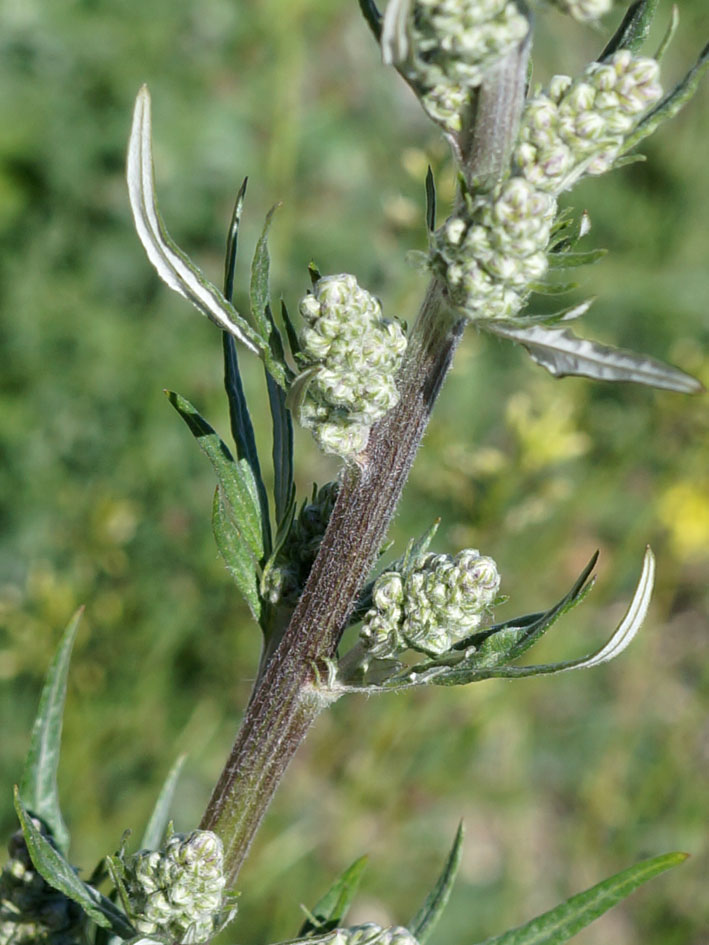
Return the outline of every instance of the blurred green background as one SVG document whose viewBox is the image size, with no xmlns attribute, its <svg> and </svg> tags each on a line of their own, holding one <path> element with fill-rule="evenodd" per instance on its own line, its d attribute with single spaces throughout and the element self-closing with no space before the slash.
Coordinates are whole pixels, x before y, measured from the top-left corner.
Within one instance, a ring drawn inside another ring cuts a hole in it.
<svg viewBox="0 0 709 945">
<path fill-rule="evenodd" d="M 272 202 L 283 201 L 272 236 L 273 289 L 294 307 L 308 285 L 306 265 L 314 257 L 323 272 L 352 271 L 385 301 L 385 310 L 412 319 L 425 281 L 405 263 L 406 250 L 423 247 L 423 178 L 429 161 L 437 175 L 442 213 L 453 191 L 453 173 L 445 149 L 402 83 L 384 69 L 354 0 L 4 0 L 0 8 L 0 301 L 3 362 L 1 378 L 0 699 L 4 835 L 13 829 L 9 787 L 18 775 L 43 674 L 62 627 L 81 602 L 87 607 L 72 667 L 60 788 L 74 835 L 73 859 L 87 869 L 131 827 L 139 834 L 161 780 L 178 752 L 190 755 L 176 803 L 177 828 L 188 829 L 198 820 L 234 735 L 258 657 L 258 635 L 217 557 L 210 531 L 211 472 L 161 391 L 177 388 L 226 434 L 218 333 L 157 281 L 133 233 L 122 178 L 133 97 L 144 80 L 152 89 L 158 190 L 171 234 L 218 280 L 225 226 L 241 176 L 250 175 L 239 284 L 243 299 L 249 250 Z M 645 855 L 683 848 L 694 858 L 577 937 L 581 945 L 701 945 L 709 926 L 707 808 L 709 761 L 709 419 L 706 399 L 575 380 L 554 381 L 516 350 L 469 331 L 442 396 L 391 534 L 397 549 L 441 515 L 436 551 L 476 546 L 499 561 L 509 602 L 499 616 L 536 610 L 558 600 L 595 548 L 601 549 L 598 586 L 587 603 L 536 651 L 540 660 L 581 654 L 603 639 L 623 612 L 649 541 L 658 556 L 659 580 L 650 619 L 634 647 L 611 665 L 584 674 L 338 703 L 319 723 L 293 764 L 242 874 L 240 919 L 227 938 L 251 944 L 287 938 L 334 874 L 367 851 L 371 862 L 352 921 L 406 922 L 429 889 L 462 815 L 468 828 L 461 878 L 434 940 L 465 945 L 512 926 Z M 645 147 L 650 160 L 578 188 L 572 204 L 589 209 L 595 226 L 587 244 L 611 248 L 611 256 L 584 274 L 578 297 L 599 296 L 583 327 L 588 334 L 671 360 L 709 382 L 709 184 L 709 89 L 706 84 L 692 104 Z M 534 77 L 581 70 L 603 43 L 603 34 L 551 15 L 540 17 Z M 681 28 L 666 63 L 666 83 L 678 80 L 709 34 L 705 0 L 683 0 Z M 301 495 L 337 471 L 298 433 L 298 478 Z M 269 452 L 261 368 L 242 358 L 264 452 Z"/>
</svg>

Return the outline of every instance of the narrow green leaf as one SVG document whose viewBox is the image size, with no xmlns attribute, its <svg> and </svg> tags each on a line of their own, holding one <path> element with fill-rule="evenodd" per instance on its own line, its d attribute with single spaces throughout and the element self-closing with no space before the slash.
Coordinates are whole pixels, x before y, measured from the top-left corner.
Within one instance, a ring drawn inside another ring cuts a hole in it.
<svg viewBox="0 0 709 945">
<path fill-rule="evenodd" d="M 443 870 L 434 888 L 427 897 L 419 911 L 409 923 L 407 927 L 416 940 L 422 945 L 426 942 L 447 904 L 459 866 L 462 850 L 462 843 L 464 835 L 463 823 L 461 822 L 456 833 L 453 845 L 447 859 Z"/>
<path fill-rule="evenodd" d="M 359 0 L 360 9 L 376 40 L 379 42 L 381 37 L 381 28 L 382 16 L 373 0 Z"/>
<path fill-rule="evenodd" d="M 552 253 L 548 256 L 551 269 L 559 270 L 584 266 L 596 263 L 607 255 L 608 250 L 601 248 L 583 252 L 571 252 L 563 251 Z"/>
<path fill-rule="evenodd" d="M 671 853 L 643 861 L 576 895 L 557 907 L 539 916 L 522 926 L 486 940 L 480 945 L 562 945 L 597 918 L 627 897 L 643 884 L 661 873 L 682 863 L 688 856 L 683 853 Z"/>
<path fill-rule="evenodd" d="M 673 39 L 679 25 L 680 19 L 679 10 L 676 4 L 672 6 L 670 20 L 657 52 L 654 57 L 657 62 L 661 62 L 665 55 Z"/>
<path fill-rule="evenodd" d="M 344 918 L 358 890 L 367 862 L 367 857 L 363 856 L 355 861 L 331 886 L 317 903 L 298 933 L 298 938 L 308 937 L 311 933 L 324 934 L 339 926 Z"/>
<path fill-rule="evenodd" d="M 245 177 L 237 194 L 227 235 L 225 259 L 224 295 L 229 302 L 233 302 L 233 294 L 239 231 L 248 181 L 248 177 Z"/>
<path fill-rule="evenodd" d="M 156 850 L 161 846 L 169 820 L 169 813 L 179 776 L 185 761 L 186 756 L 183 754 L 177 758 L 162 786 L 141 841 L 141 849 Z"/>
<path fill-rule="evenodd" d="M 629 151 L 645 138 L 654 132 L 660 124 L 674 117 L 694 95 L 705 72 L 709 66 L 709 44 L 703 50 L 696 64 L 676 87 L 662 99 L 656 107 L 647 114 L 632 134 L 625 139 L 624 151 Z"/>
<path fill-rule="evenodd" d="M 267 373 L 266 377 L 269 402 L 272 420 L 272 451 L 274 475 L 274 493 L 276 524 L 278 530 L 281 526 L 295 497 L 295 487 L 293 465 L 294 448 L 293 443 L 293 424 L 290 410 L 286 407 L 286 396 L 282 389 L 273 381 Z"/>
<path fill-rule="evenodd" d="M 297 358 L 301 350 L 300 343 L 294 326 L 285 303 L 281 298 L 281 315 L 283 323 L 285 327 L 287 339 L 291 354 L 294 360 Z"/>
<path fill-rule="evenodd" d="M 435 231 L 436 225 L 436 191 L 435 182 L 432 170 L 429 164 L 425 181 L 426 199 L 426 222 L 428 230 L 431 232 Z"/>
<path fill-rule="evenodd" d="M 64 632 L 56 653 L 47 673 L 30 739 L 30 744 L 19 787 L 20 792 L 31 811 L 45 822 L 58 846 L 65 854 L 68 850 L 70 837 L 61 813 L 57 785 L 57 774 L 59 762 L 63 714 L 67 688 L 68 673 L 72 649 L 83 611 L 82 607 L 74 616 Z"/>
<path fill-rule="evenodd" d="M 212 526 L 217 547 L 230 573 L 247 603 L 255 619 L 259 622 L 261 615 L 261 599 L 259 593 L 259 578 L 250 552 L 240 535 L 238 525 L 235 519 L 232 504 L 226 499 L 223 488 L 218 485 L 215 494 L 212 511 Z"/>
<path fill-rule="evenodd" d="M 151 116 L 150 97 L 147 87 L 143 86 L 137 95 L 128 150 L 127 179 L 131 207 L 137 232 L 150 262 L 167 285 L 192 303 L 201 313 L 242 342 L 248 349 L 263 358 L 279 384 L 285 385 L 285 372 L 283 366 L 273 359 L 268 341 L 268 334 L 263 335 L 254 329 L 169 236 L 159 212 L 154 187 L 151 132 Z"/>
<path fill-rule="evenodd" d="M 598 380 L 632 382 L 656 388 L 685 393 L 700 393 L 704 388 L 700 382 L 676 368 L 647 356 L 580 338 L 570 331 L 536 325 L 528 328 L 519 328 L 500 321 L 485 321 L 478 323 L 479 327 L 489 332 L 509 339 L 523 346 L 534 360 L 556 377 L 573 376 L 582 376 Z"/>
<path fill-rule="evenodd" d="M 264 543 L 262 531 L 261 514 L 257 487 L 251 468 L 246 460 L 235 461 L 227 447 L 214 430 L 185 398 L 173 392 L 167 392 L 170 402 L 182 417 L 197 440 L 198 444 L 210 461 L 216 473 L 225 501 L 232 511 L 233 523 L 239 537 L 256 565 L 264 559 Z"/>
<path fill-rule="evenodd" d="M 133 938 L 137 933 L 124 914 L 106 897 L 97 890 L 82 881 L 74 869 L 48 841 L 34 825 L 16 786 L 14 794 L 16 811 L 20 821 L 30 857 L 35 868 L 48 884 L 78 904 L 94 923 L 101 927 L 111 929 L 115 934 L 123 939 Z"/>
<path fill-rule="evenodd" d="M 659 0 L 636 0 L 629 8 L 616 32 L 608 43 L 599 57 L 599 62 L 604 62 L 620 49 L 628 49 L 632 52 L 637 53 L 648 38 Z"/>
<path fill-rule="evenodd" d="M 273 325 L 272 321 L 267 312 L 269 305 L 269 293 L 270 257 L 268 247 L 268 237 L 274 214 L 281 204 L 275 204 L 267 214 L 262 232 L 257 244 L 251 266 L 250 300 L 252 317 L 261 335 L 266 338 L 270 338 Z"/>
</svg>

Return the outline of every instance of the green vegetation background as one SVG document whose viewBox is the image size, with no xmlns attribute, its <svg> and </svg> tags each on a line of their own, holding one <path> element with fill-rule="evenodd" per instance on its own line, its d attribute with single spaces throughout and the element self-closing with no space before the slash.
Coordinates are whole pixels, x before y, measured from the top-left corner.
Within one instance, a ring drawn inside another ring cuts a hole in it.
<svg viewBox="0 0 709 945">
<path fill-rule="evenodd" d="M 122 175 L 133 96 L 145 80 L 153 93 L 158 188 L 170 231 L 218 279 L 225 226 L 240 178 L 251 175 L 241 256 L 242 297 L 249 249 L 271 203 L 284 201 L 273 232 L 274 287 L 295 309 L 313 257 L 324 272 L 351 271 L 383 298 L 386 310 L 412 320 L 424 283 L 403 258 L 423 243 L 423 180 L 427 161 L 437 170 L 443 214 L 454 185 L 446 151 L 400 81 L 384 70 L 354 0 L 5 0 L 0 8 L 0 309 L 2 314 L 0 614 L 1 824 L 5 836 L 13 829 L 9 787 L 18 774 L 42 676 L 61 629 L 79 603 L 87 606 L 70 679 L 61 792 L 75 835 L 73 858 L 87 870 L 130 826 L 140 832 L 159 783 L 178 752 L 190 755 L 175 807 L 178 830 L 198 819 L 235 732 L 257 659 L 258 637 L 216 554 L 210 531 L 211 473 L 161 391 L 176 388 L 226 432 L 217 331 L 158 282 L 133 235 Z M 438 551 L 478 546 L 500 562 L 510 615 L 540 608 L 559 598 L 596 547 L 602 549 L 598 586 L 585 606 L 540 648 L 543 659 L 581 654 L 608 634 L 631 592 L 647 541 L 658 556 L 659 582 L 651 616 L 634 647 L 614 664 L 585 674 L 339 703 L 319 724 L 293 765 L 242 874 L 241 915 L 231 937 L 245 944 L 281 939 L 297 931 L 300 902 L 312 904 L 333 875 L 366 851 L 371 865 L 352 920 L 404 923 L 425 895 L 462 815 L 468 835 L 460 879 L 435 941 L 465 945 L 519 922 L 643 856 L 681 848 L 695 857 L 578 938 L 584 945 L 699 945 L 709 922 L 707 876 L 709 461 L 707 400 L 549 377 L 516 350 L 469 332 L 443 394 L 390 536 L 398 547 L 441 515 Z M 599 296 L 584 329 L 598 337 L 672 360 L 709 383 L 708 92 L 706 84 L 690 108 L 647 145 L 650 160 L 580 187 L 573 198 L 595 221 L 589 244 L 610 247 L 611 256 L 582 276 L 582 293 Z M 604 35 L 549 14 L 540 21 L 535 77 L 579 69 L 599 49 Z M 666 66 L 667 83 L 680 77 L 709 34 L 705 0 L 684 1 L 680 30 Z M 299 493 L 334 476 L 335 466 L 297 435 Z M 242 358 L 259 429 L 268 429 L 260 368 Z"/>
</svg>

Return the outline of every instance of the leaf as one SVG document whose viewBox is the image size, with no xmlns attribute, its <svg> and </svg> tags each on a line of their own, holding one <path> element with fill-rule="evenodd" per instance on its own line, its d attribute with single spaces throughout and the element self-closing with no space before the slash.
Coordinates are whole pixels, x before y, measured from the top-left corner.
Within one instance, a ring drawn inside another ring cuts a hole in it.
<svg viewBox="0 0 709 945">
<path fill-rule="evenodd" d="M 235 461 L 227 447 L 214 430 L 185 398 L 174 392 L 167 392 L 170 402 L 187 424 L 202 450 L 210 461 L 215 471 L 226 502 L 232 511 L 234 525 L 240 537 L 255 563 L 260 563 L 264 556 L 264 547 L 257 487 L 251 468 L 245 460 Z"/>
<path fill-rule="evenodd" d="M 16 809 L 30 857 L 35 868 L 51 887 L 58 890 L 81 907 L 91 920 L 101 927 L 110 929 L 117 935 L 124 939 L 130 939 L 136 935 L 136 931 L 122 912 L 106 897 L 97 890 L 82 881 L 74 869 L 40 832 L 33 822 L 23 803 L 17 786 L 14 793 Z"/>
<path fill-rule="evenodd" d="M 290 410 L 286 407 L 286 395 L 267 374 L 267 387 L 272 420 L 272 451 L 274 474 L 274 492 L 276 527 L 278 531 L 286 517 L 295 497 L 295 487 L 293 467 L 294 448 L 293 443 L 293 424 Z"/>
<path fill-rule="evenodd" d="M 285 384 L 285 369 L 272 358 L 267 338 L 255 331 L 216 287 L 204 275 L 170 237 L 159 213 L 154 188 L 151 131 L 151 116 L 150 97 L 147 86 L 143 86 L 137 95 L 128 150 L 127 179 L 131 207 L 137 232 L 151 263 L 166 284 L 192 303 L 201 313 L 242 342 L 249 350 L 263 358 L 279 383 Z"/>
<path fill-rule="evenodd" d="M 608 250 L 600 248 L 599 249 L 582 252 L 571 252 L 563 251 L 552 253 L 548 256 L 550 267 L 553 269 L 561 269 L 574 268 L 593 264 L 599 261 L 607 255 Z"/>
<path fill-rule="evenodd" d="M 299 340 L 291 318 L 284 301 L 281 298 L 281 316 L 286 331 L 286 335 L 291 353 L 295 360 L 300 353 L 301 349 Z"/>
<path fill-rule="evenodd" d="M 398 66 L 406 60 L 409 54 L 409 40 L 407 22 L 412 0 L 389 0 L 383 19 L 380 43 L 382 51 L 382 58 L 385 65 Z"/>
<path fill-rule="evenodd" d="M 265 555 L 270 554 L 271 541 L 268 498 L 260 467 L 254 431 L 242 383 L 236 348 L 233 337 L 223 332 L 224 381 L 229 407 L 230 425 L 238 460 L 246 462 L 250 469 L 257 492 L 260 510 L 262 531 Z M 269 379 L 270 374 L 266 372 Z"/>
<path fill-rule="evenodd" d="M 363 856 L 356 860 L 331 886 L 317 903 L 299 931 L 298 938 L 303 938 L 314 932 L 321 934 L 327 933 L 338 927 L 344 918 L 358 890 L 367 862 L 367 857 Z"/>
<path fill-rule="evenodd" d="M 212 509 L 212 527 L 217 547 L 230 573 L 247 603 L 255 619 L 260 622 L 262 604 L 259 592 L 259 580 L 252 557 L 245 543 L 241 538 L 231 505 L 226 498 L 222 486 L 216 488 Z"/>
<path fill-rule="evenodd" d="M 408 924 L 407 928 L 420 945 L 424 945 L 447 904 L 460 863 L 464 831 L 462 821 L 456 833 L 453 845 L 447 859 L 443 870 L 434 888 L 427 897 L 419 911 Z"/>
<path fill-rule="evenodd" d="M 233 295 L 236 260 L 238 245 L 238 237 L 248 181 L 248 177 L 245 177 L 237 194 L 228 231 L 225 258 L 224 295 L 229 302 L 233 302 Z"/>
<path fill-rule="evenodd" d="M 268 237 L 273 217 L 280 204 L 275 204 L 267 214 L 262 232 L 257 244 L 251 266 L 250 299 L 252 317 L 262 336 L 270 339 L 273 328 L 273 322 L 268 313 L 269 303 L 269 289 L 270 259 L 268 247 Z"/>
<path fill-rule="evenodd" d="M 661 123 L 674 117 L 691 98 L 696 92 L 704 73 L 709 66 L 709 44 L 703 50 L 697 62 L 681 82 L 652 109 L 638 125 L 633 133 L 626 138 L 624 144 L 624 151 L 629 151 L 645 138 L 654 132 Z"/>
<path fill-rule="evenodd" d="M 599 57 L 598 61 L 603 62 L 607 60 L 616 52 L 621 49 L 627 49 L 636 54 L 648 38 L 659 0 L 639 0 L 630 6 L 616 32 L 608 43 Z"/>
<path fill-rule="evenodd" d="M 426 199 L 426 221 L 427 227 L 430 232 L 434 232 L 436 225 L 436 191 L 435 182 L 432 170 L 429 164 L 425 181 Z"/>
<path fill-rule="evenodd" d="M 670 21 L 657 52 L 654 57 L 658 64 L 663 59 L 678 28 L 680 19 L 678 6 L 673 5 L 671 12 Z"/>
<path fill-rule="evenodd" d="M 162 843 L 169 819 L 169 813 L 178 779 L 186 758 L 184 754 L 178 757 L 163 784 L 143 835 L 141 842 L 141 848 L 153 851 L 159 849 Z"/>
<path fill-rule="evenodd" d="M 63 716 L 71 654 L 83 608 L 75 613 L 63 634 L 57 651 L 47 672 L 30 738 L 30 743 L 20 782 L 19 789 L 32 813 L 44 821 L 61 851 L 66 852 L 69 846 L 70 836 L 61 813 L 57 784 Z"/>
<path fill-rule="evenodd" d="M 382 16 L 373 0 L 359 0 L 360 9 L 375 38 L 379 43 L 381 36 L 382 24 Z"/>
<path fill-rule="evenodd" d="M 585 891 L 572 897 L 562 904 L 517 928 L 485 940 L 481 945 L 562 945 L 597 918 L 627 897 L 641 885 L 663 872 L 678 865 L 688 858 L 686 853 L 671 853 L 643 861 L 607 879 Z"/>
<path fill-rule="evenodd" d="M 678 369 L 647 356 L 637 354 L 625 349 L 616 348 L 576 336 L 568 329 L 563 330 L 536 325 L 528 328 L 510 326 L 502 321 L 484 321 L 478 323 L 480 328 L 511 340 L 525 347 L 532 359 L 557 377 L 582 376 L 598 380 L 633 382 L 652 387 L 686 393 L 699 393 L 704 389 L 701 383 Z"/>
</svg>

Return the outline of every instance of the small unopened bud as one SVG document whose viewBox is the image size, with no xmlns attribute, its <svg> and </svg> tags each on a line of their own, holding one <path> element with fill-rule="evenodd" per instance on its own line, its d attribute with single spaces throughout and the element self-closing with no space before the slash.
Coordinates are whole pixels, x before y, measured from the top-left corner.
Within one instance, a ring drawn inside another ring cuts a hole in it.
<svg viewBox="0 0 709 945">
<path fill-rule="evenodd" d="M 613 0 L 553 0 L 554 4 L 562 11 L 579 21 L 584 22 L 595 20 L 610 12 L 613 5 Z"/>
</svg>

